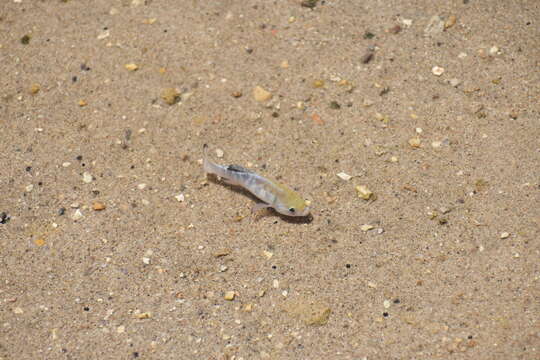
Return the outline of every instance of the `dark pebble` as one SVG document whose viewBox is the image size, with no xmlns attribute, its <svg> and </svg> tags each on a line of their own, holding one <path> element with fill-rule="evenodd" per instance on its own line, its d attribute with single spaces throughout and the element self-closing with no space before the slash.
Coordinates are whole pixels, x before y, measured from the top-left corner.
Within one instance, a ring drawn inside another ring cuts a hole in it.
<svg viewBox="0 0 540 360">
<path fill-rule="evenodd" d="M 331 101 L 330 106 L 331 109 L 333 109 L 337 110 L 341 108 L 341 105 L 336 101 Z"/>
<path fill-rule="evenodd" d="M 374 56 L 374 52 L 370 51 L 368 51 L 361 57 L 361 61 L 363 64 L 367 64 L 368 63 L 372 60 Z"/>
<path fill-rule="evenodd" d="M 2 212 L 1 214 L 0 212 L 0 224 L 6 224 L 8 221 L 9 223 L 10 217 L 6 212 Z"/>
<path fill-rule="evenodd" d="M 365 40 L 366 39 L 371 39 L 375 37 L 376 36 L 372 33 L 368 31 L 366 31 L 363 36 Z"/>
<path fill-rule="evenodd" d="M 29 44 L 30 40 L 31 37 L 29 35 L 25 35 L 20 39 L 22 40 L 20 40 L 23 45 L 25 45 Z"/>
<path fill-rule="evenodd" d="M 304 7 L 312 9 L 316 7 L 318 0 L 305 0 L 301 2 L 301 6 Z"/>
</svg>

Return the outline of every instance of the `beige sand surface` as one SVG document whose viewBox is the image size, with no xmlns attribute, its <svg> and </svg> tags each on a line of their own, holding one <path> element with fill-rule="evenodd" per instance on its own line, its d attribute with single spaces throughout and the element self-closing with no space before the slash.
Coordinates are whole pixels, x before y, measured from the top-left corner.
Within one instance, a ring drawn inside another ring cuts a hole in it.
<svg viewBox="0 0 540 360">
<path fill-rule="evenodd" d="M 540 2 L 535 0 L 376 1 L 330 0 L 317 2 L 313 8 L 299 0 L 267 1 L 110 0 L 1 0 L 0 15 L 0 359 L 540 359 L 540 105 Z M 251 215 L 252 197 L 205 177 L 200 164 L 202 144 L 209 143 L 214 161 L 244 165 L 296 188 L 313 203 L 312 219 L 287 219 L 269 211 Z M 374 193 L 367 201 L 358 197 L 356 187 L 362 185 Z M 273 98 L 255 100 L 254 89 L 259 86 Z M 353 177 L 347 181 L 336 175 L 342 172 Z"/>
</svg>

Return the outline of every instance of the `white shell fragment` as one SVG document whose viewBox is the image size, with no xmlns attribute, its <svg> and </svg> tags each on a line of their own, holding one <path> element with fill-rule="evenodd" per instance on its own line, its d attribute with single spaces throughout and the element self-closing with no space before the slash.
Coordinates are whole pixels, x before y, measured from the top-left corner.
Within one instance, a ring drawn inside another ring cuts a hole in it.
<svg viewBox="0 0 540 360">
<path fill-rule="evenodd" d="M 445 69 L 441 67 L 437 66 L 434 66 L 432 69 L 432 73 L 437 76 L 441 76 L 444 73 Z"/>
<path fill-rule="evenodd" d="M 336 175 L 341 179 L 345 181 L 349 181 L 352 177 L 351 175 L 345 173 L 345 172 L 341 172 Z"/>
<path fill-rule="evenodd" d="M 91 174 L 87 172 L 84 172 L 83 175 L 83 179 L 82 179 L 84 183 L 88 183 L 87 184 L 92 182 L 93 180 L 93 178 Z"/>
<path fill-rule="evenodd" d="M 373 229 L 374 227 L 373 225 L 365 224 L 360 227 L 361 231 L 367 232 L 368 231 Z"/>
</svg>

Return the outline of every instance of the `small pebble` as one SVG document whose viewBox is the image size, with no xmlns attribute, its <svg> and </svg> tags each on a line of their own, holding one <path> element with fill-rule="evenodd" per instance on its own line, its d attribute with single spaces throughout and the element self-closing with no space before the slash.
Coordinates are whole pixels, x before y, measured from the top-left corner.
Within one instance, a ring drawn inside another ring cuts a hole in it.
<svg viewBox="0 0 540 360">
<path fill-rule="evenodd" d="M 82 100 L 79 100 L 78 104 L 80 107 L 84 107 L 88 104 L 87 103 L 86 101 L 81 99 Z"/>
<path fill-rule="evenodd" d="M 391 304 L 389 300 L 384 300 L 383 302 L 383 306 L 386 310 L 387 309 L 391 306 Z"/>
<path fill-rule="evenodd" d="M 219 270 L 219 272 L 224 272 L 228 270 L 228 267 L 225 265 L 220 265 Z"/>
<path fill-rule="evenodd" d="M 452 79 L 451 78 L 449 82 L 451 86 L 456 87 L 460 85 L 461 83 L 461 81 L 459 79 L 455 78 Z"/>
<path fill-rule="evenodd" d="M 72 164 L 69 162 L 63 162 L 62 165 L 65 169 L 66 168 L 70 166 Z"/>
<path fill-rule="evenodd" d="M 222 158 L 224 155 L 224 151 L 218 148 L 218 149 L 215 150 L 216 154 L 216 155 L 218 158 Z"/>
<path fill-rule="evenodd" d="M 181 92 L 175 88 L 165 88 L 162 92 L 161 97 L 165 102 L 165 103 L 169 105 L 173 105 L 180 101 L 181 97 Z"/>
<path fill-rule="evenodd" d="M 304 7 L 312 9 L 316 7 L 318 0 L 304 0 L 301 2 L 301 6 Z"/>
<path fill-rule="evenodd" d="M 369 99 L 365 98 L 363 101 L 362 105 L 365 107 L 369 107 L 373 105 L 374 103 L 375 102 Z"/>
<path fill-rule="evenodd" d="M 320 88 L 324 87 L 325 83 L 324 80 L 315 80 L 313 83 L 313 88 Z"/>
<path fill-rule="evenodd" d="M 360 61 L 364 64 L 368 64 L 374 57 L 374 52 L 369 50 L 368 51 L 364 53 L 365 54 L 361 56 Z"/>
<path fill-rule="evenodd" d="M 129 63 L 123 66 L 127 69 L 125 70 L 127 70 L 132 72 L 137 70 L 139 69 L 138 65 L 137 65 L 133 63 Z"/>
<path fill-rule="evenodd" d="M 21 314 L 24 313 L 23 309 L 19 307 L 15 307 L 13 310 L 13 313 L 17 314 Z"/>
<path fill-rule="evenodd" d="M 99 33 L 97 37 L 98 40 L 101 40 L 105 39 L 110 36 L 110 30 L 106 29 L 108 30 L 104 30 Z"/>
<path fill-rule="evenodd" d="M 361 231 L 367 232 L 368 231 L 374 228 L 374 226 L 373 225 L 365 224 L 360 227 Z"/>
<path fill-rule="evenodd" d="M 72 215 L 72 219 L 75 221 L 80 220 L 83 216 L 83 215 L 80 209 L 76 209 L 74 213 Z"/>
<path fill-rule="evenodd" d="M 5 212 L 1 212 L 0 215 L 0 224 L 7 224 L 9 222 L 10 218 L 9 214 Z"/>
<path fill-rule="evenodd" d="M 152 317 L 152 314 L 149 312 L 142 312 L 144 313 L 139 313 L 135 315 L 136 318 L 141 320 L 146 319 L 148 319 Z"/>
<path fill-rule="evenodd" d="M 365 200 L 369 200 L 372 197 L 373 193 L 373 192 L 369 190 L 366 186 L 362 185 L 360 185 L 355 188 L 358 194 L 358 198 L 359 197 Z"/>
<path fill-rule="evenodd" d="M 268 259 L 271 259 L 273 257 L 273 253 L 269 251 L 265 251 L 267 250 L 263 251 L 264 256 Z"/>
<path fill-rule="evenodd" d="M 511 235 L 507 232 L 503 232 L 500 234 L 500 238 L 503 239 L 505 239 L 509 237 Z"/>
<path fill-rule="evenodd" d="M 31 37 L 31 36 L 27 34 L 23 36 L 20 40 L 23 45 L 28 45 L 30 41 Z"/>
<path fill-rule="evenodd" d="M 441 147 L 442 143 L 441 141 L 433 141 L 431 144 L 431 145 L 433 148 L 437 148 Z"/>
<path fill-rule="evenodd" d="M 496 55 L 500 53 L 500 51 L 498 47 L 496 46 L 494 46 L 490 48 L 489 53 L 491 55 Z"/>
<path fill-rule="evenodd" d="M 30 94 L 34 95 L 38 93 L 39 92 L 41 88 L 39 84 L 36 83 L 31 85 L 29 90 Z"/>
<path fill-rule="evenodd" d="M 410 27 L 411 26 L 413 22 L 412 19 L 402 19 L 401 21 L 406 27 Z"/>
<path fill-rule="evenodd" d="M 32 191 L 34 186 L 32 185 L 34 184 L 30 184 L 26 186 L 25 189 L 26 192 L 30 192 Z"/>
<path fill-rule="evenodd" d="M 125 331 L 125 326 L 121 325 L 117 327 L 117 333 L 124 333 Z"/>
<path fill-rule="evenodd" d="M 271 99 L 273 95 L 268 91 L 259 86 L 256 86 L 253 91 L 253 95 L 254 99 L 258 102 L 265 102 Z"/>
<path fill-rule="evenodd" d="M 39 247 L 44 246 L 46 242 L 45 241 L 43 238 L 39 238 L 34 240 L 34 244 Z"/>
<path fill-rule="evenodd" d="M 143 257 L 142 260 L 144 264 L 149 265 L 151 260 L 149 260 L 151 259 L 147 257 Z"/>
<path fill-rule="evenodd" d="M 427 36 L 432 36 L 443 32 L 445 28 L 445 23 L 440 16 L 436 15 L 432 17 L 431 17 L 427 25 L 424 30 L 424 35 Z"/>
<path fill-rule="evenodd" d="M 345 181 L 348 181 L 353 177 L 343 172 L 341 172 L 336 175 L 341 179 Z"/>
<path fill-rule="evenodd" d="M 444 29 L 446 29 L 450 28 L 455 25 L 456 21 L 457 21 L 457 17 L 454 15 L 450 15 L 446 21 L 445 21 L 444 25 Z"/>
<path fill-rule="evenodd" d="M 391 162 L 396 163 L 400 160 L 395 156 L 392 156 L 390 159 Z"/>
<path fill-rule="evenodd" d="M 103 203 L 98 201 L 94 201 L 96 202 L 93 202 L 92 207 L 94 211 L 101 211 L 105 209 L 106 207 L 107 206 Z"/>
<path fill-rule="evenodd" d="M 143 24 L 151 25 L 155 23 L 157 20 L 157 18 L 148 18 L 143 20 Z"/>
<path fill-rule="evenodd" d="M 341 107 L 341 105 L 336 101 L 331 101 L 330 104 L 330 108 L 335 110 L 339 110 Z"/>
<path fill-rule="evenodd" d="M 387 30 L 388 33 L 394 34 L 398 34 L 402 29 L 400 25 L 396 25 L 392 27 Z"/>
<path fill-rule="evenodd" d="M 432 69 L 432 73 L 437 76 L 441 76 L 444 72 L 445 71 L 444 68 L 438 66 L 434 66 Z"/>
<path fill-rule="evenodd" d="M 185 196 L 183 194 L 179 194 L 175 196 L 175 199 L 179 202 L 183 202 L 185 200 Z"/>
<path fill-rule="evenodd" d="M 420 134 L 423 133 L 423 129 L 421 128 L 417 128 L 415 129 L 416 133 Z"/>
<path fill-rule="evenodd" d="M 230 301 L 234 300 L 235 296 L 235 292 L 233 291 L 227 291 L 226 293 L 225 291 L 224 299 L 228 301 Z"/>
<path fill-rule="evenodd" d="M 419 148 L 421 144 L 421 142 L 419 138 L 410 138 L 408 142 L 411 147 L 415 148 Z"/>
<path fill-rule="evenodd" d="M 147 185 L 145 183 L 141 183 L 137 185 L 137 186 L 139 190 L 143 190 L 145 189 Z"/>
<path fill-rule="evenodd" d="M 231 254 L 231 249 L 225 248 L 221 249 L 220 249 L 213 254 L 213 256 L 217 258 L 227 256 Z"/>
<path fill-rule="evenodd" d="M 87 184 L 92 182 L 93 181 L 93 177 L 90 173 L 86 172 L 84 172 L 83 175 L 83 179 L 82 179 L 84 183 L 88 183 Z"/>
</svg>

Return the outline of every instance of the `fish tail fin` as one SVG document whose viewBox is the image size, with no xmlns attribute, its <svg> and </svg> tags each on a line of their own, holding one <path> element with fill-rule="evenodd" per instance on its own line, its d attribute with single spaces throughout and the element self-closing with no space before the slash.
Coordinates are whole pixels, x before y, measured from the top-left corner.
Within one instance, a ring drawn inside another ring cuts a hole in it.
<svg viewBox="0 0 540 360">
<path fill-rule="evenodd" d="M 208 159 L 208 145 L 204 143 L 203 148 L 203 169 L 205 173 L 208 173 L 220 176 L 223 176 L 223 170 L 222 170 L 220 165 L 214 163 Z"/>
<path fill-rule="evenodd" d="M 213 170 L 213 165 L 208 159 L 208 144 L 205 143 L 203 146 L 203 168 L 206 173 L 214 173 L 216 172 L 211 170 Z"/>
</svg>

